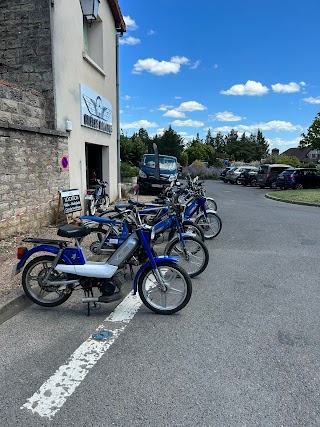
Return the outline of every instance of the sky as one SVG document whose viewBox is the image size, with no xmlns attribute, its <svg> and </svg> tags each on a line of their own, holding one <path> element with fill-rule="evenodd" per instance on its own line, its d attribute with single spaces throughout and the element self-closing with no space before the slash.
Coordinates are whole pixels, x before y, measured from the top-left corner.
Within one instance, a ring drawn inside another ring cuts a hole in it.
<svg viewBox="0 0 320 427">
<path fill-rule="evenodd" d="M 170 126 L 188 142 L 197 136 L 204 140 L 209 129 L 213 137 L 219 132 L 225 134 L 234 128 L 240 135 L 256 133 L 259 128 L 269 143 L 269 149 L 278 148 L 281 153 L 289 148 L 298 147 L 302 132 L 306 132 L 320 110 L 320 0 L 194 0 L 119 0 L 120 8 L 128 30 L 119 38 L 120 126 L 124 134 L 130 136 L 141 128 L 145 129 L 151 137 L 161 134 Z"/>
</svg>

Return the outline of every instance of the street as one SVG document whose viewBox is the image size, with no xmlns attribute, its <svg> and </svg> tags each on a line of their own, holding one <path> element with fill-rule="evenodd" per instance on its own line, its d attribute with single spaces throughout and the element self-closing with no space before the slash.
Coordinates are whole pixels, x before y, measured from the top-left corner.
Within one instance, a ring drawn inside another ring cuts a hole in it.
<svg viewBox="0 0 320 427">
<path fill-rule="evenodd" d="M 320 426 L 320 420 L 320 336 L 319 251 L 320 247 L 319 208 L 277 202 L 264 197 L 270 190 L 226 184 L 220 181 L 206 181 L 207 196 L 215 197 L 223 229 L 216 239 L 206 241 L 210 254 L 209 264 L 204 273 L 193 279 L 193 293 L 189 304 L 177 314 L 169 316 L 156 315 L 143 305 L 131 311 L 127 308 L 128 318 L 109 317 L 120 302 L 103 305 L 86 317 L 86 306 L 81 303 L 82 293 L 77 291 L 64 305 L 48 310 L 33 304 L 0 326 L 1 367 L 0 372 L 1 425 L 5 427 L 22 426 L 77 426 L 170 427 L 174 426 L 229 427 L 250 426 L 269 427 Z M 100 324 L 113 331 L 113 342 L 101 350 L 95 350 L 95 361 L 80 357 L 78 361 L 83 377 L 75 379 L 71 371 L 76 368 L 71 360 L 79 349 L 97 329 Z M 131 293 L 130 281 L 125 281 L 124 295 Z M 50 408 L 43 402 L 43 396 L 51 398 Z M 69 376 L 69 382 L 61 386 L 63 376 Z M 61 366 L 65 367 L 60 376 L 54 376 Z M 45 385 L 42 397 L 36 393 Z M 59 407 L 62 392 L 65 397 Z"/>
</svg>

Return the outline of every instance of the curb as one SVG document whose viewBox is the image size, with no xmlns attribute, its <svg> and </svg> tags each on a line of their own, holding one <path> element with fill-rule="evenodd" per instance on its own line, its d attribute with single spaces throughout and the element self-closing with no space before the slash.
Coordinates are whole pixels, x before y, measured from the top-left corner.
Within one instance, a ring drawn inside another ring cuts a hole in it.
<svg viewBox="0 0 320 427">
<path fill-rule="evenodd" d="M 15 289 L 8 294 L 0 297 L 0 325 L 2 324 L 26 308 L 34 303 L 24 294 L 23 290 L 19 289 Z"/>
<path fill-rule="evenodd" d="M 309 203 L 293 201 L 291 200 L 286 200 L 280 199 L 275 196 L 269 195 L 270 194 L 265 194 L 265 197 L 276 201 L 293 204 L 309 206 L 320 207 L 320 204 Z"/>
</svg>

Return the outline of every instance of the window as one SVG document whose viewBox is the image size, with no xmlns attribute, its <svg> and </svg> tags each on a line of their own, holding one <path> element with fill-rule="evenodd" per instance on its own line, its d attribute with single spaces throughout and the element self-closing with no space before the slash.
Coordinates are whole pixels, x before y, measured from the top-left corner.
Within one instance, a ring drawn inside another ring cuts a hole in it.
<svg viewBox="0 0 320 427">
<path fill-rule="evenodd" d="M 99 67 L 103 70 L 103 24 L 100 18 L 99 17 L 90 25 L 85 17 L 83 19 L 83 36 L 84 44 L 83 48 L 86 55 L 85 57 L 87 60 L 88 56 L 92 61 Z"/>
</svg>

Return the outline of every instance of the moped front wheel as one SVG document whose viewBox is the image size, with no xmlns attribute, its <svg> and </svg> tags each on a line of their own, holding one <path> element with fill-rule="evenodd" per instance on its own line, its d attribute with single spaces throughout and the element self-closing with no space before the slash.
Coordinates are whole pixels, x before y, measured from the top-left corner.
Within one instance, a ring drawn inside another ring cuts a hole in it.
<svg viewBox="0 0 320 427">
<path fill-rule="evenodd" d="M 22 278 L 22 284 L 25 294 L 35 303 L 42 306 L 49 307 L 57 306 L 63 303 L 71 296 L 72 290 L 62 289 L 62 285 L 47 285 L 45 278 L 55 258 L 54 256 L 44 255 L 33 259 L 26 266 L 23 271 Z M 50 274 L 48 278 L 49 281 L 62 281 L 66 279 L 66 275 L 53 270 Z"/>
<path fill-rule="evenodd" d="M 220 218 L 216 213 L 212 212 L 207 212 L 207 218 L 203 213 L 198 216 L 195 220 L 195 223 L 201 227 L 204 233 L 205 239 L 212 239 L 216 237 L 220 232 L 222 227 L 222 222 Z"/>
<path fill-rule="evenodd" d="M 195 224 L 193 221 L 189 220 L 185 220 L 182 224 L 182 229 L 184 233 L 192 233 L 196 235 L 196 237 L 203 241 L 205 240 L 204 234 L 202 228 Z M 168 235 L 168 239 L 169 241 L 176 237 L 178 233 L 176 228 L 171 228 Z"/>
<path fill-rule="evenodd" d="M 190 299 L 192 294 L 192 285 L 191 280 L 186 271 L 173 262 L 167 261 L 158 265 L 158 271 L 162 278 L 162 283 L 159 283 L 151 266 L 147 267 L 141 274 L 138 280 L 138 289 L 139 295 L 144 305 L 157 314 L 172 314 L 179 311 L 186 306 Z"/>
<path fill-rule="evenodd" d="M 109 196 L 107 195 L 106 195 L 102 197 L 100 201 L 100 207 L 102 210 L 106 210 L 109 206 L 110 202 Z"/>
<path fill-rule="evenodd" d="M 217 204 L 213 198 L 207 197 L 205 203 L 206 210 L 212 210 L 217 211 Z"/>
<path fill-rule="evenodd" d="M 193 237 L 185 236 L 183 238 L 185 246 L 184 250 L 181 240 L 177 237 L 170 241 L 167 245 L 164 252 L 165 255 L 175 256 L 179 257 L 179 265 L 184 268 L 191 278 L 192 278 L 202 273 L 206 268 L 208 264 L 209 260 L 209 252 L 206 246 L 200 239 Z"/>
</svg>

